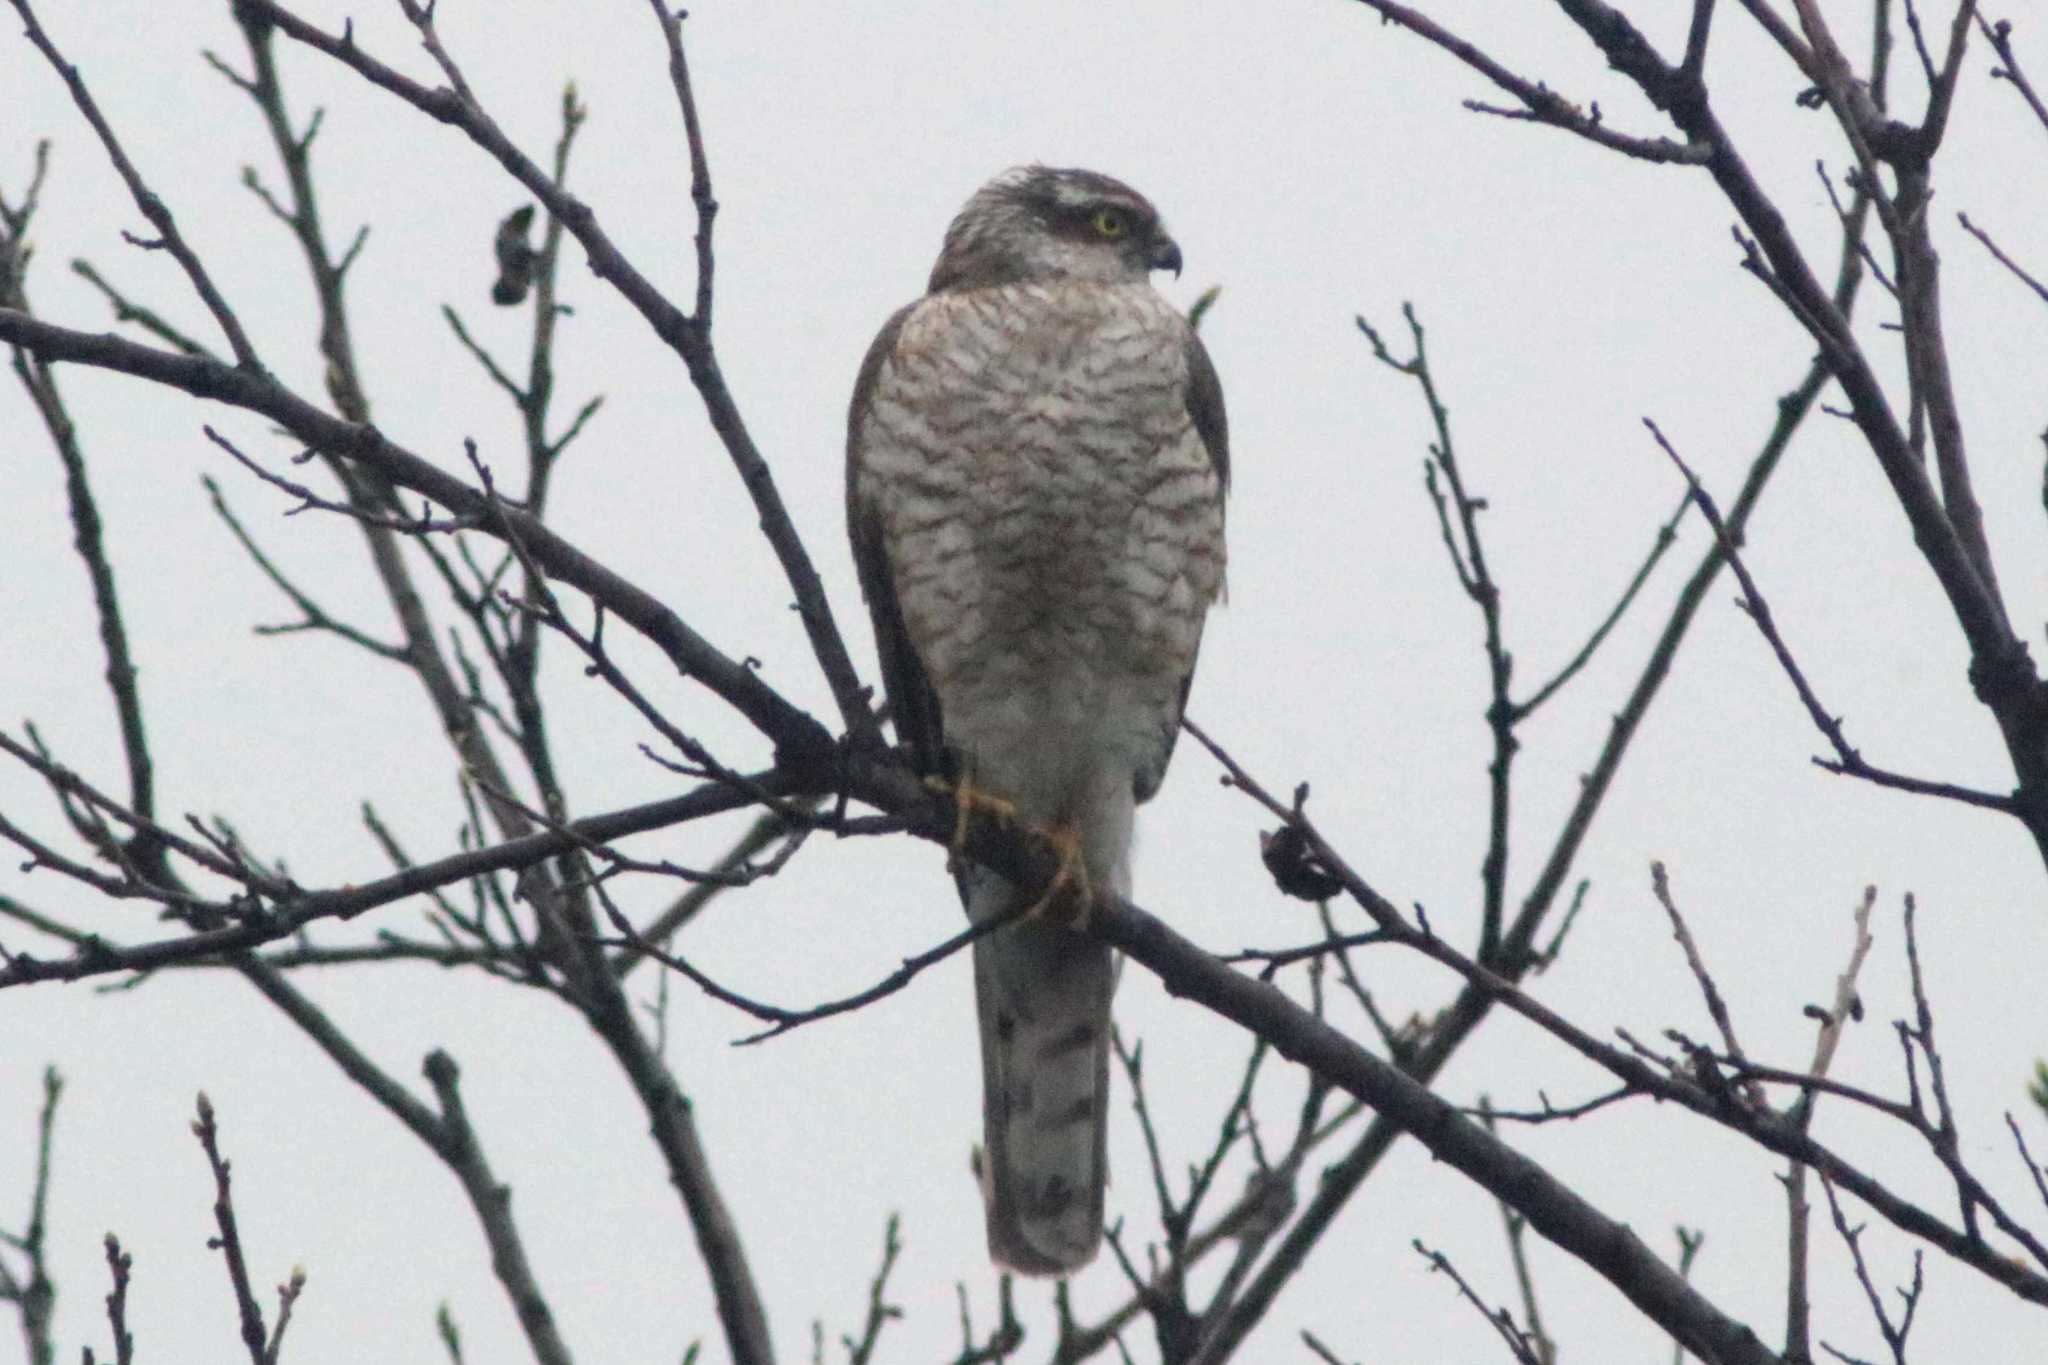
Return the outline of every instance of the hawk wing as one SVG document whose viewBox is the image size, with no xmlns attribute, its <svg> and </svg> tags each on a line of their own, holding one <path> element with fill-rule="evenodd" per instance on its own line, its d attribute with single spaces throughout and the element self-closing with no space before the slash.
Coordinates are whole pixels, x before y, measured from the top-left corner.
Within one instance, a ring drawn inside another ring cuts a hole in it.
<svg viewBox="0 0 2048 1365">
<path fill-rule="evenodd" d="M 1187 378 L 1184 400 L 1196 434 L 1206 449 L 1218 479 L 1220 497 L 1229 490 L 1229 460 L 1227 419 L 1219 377 L 1197 332 L 1190 325 L 1185 332 L 1184 351 Z M 1196 654 L 1190 656 L 1171 724 L 1167 728 L 1155 762 L 1134 774 L 1134 792 L 1137 803 L 1149 801 L 1157 792 L 1175 747 L 1199 649 L 1198 642 Z"/>
<path fill-rule="evenodd" d="M 1001 1265 L 1030 1274 L 1065 1274 L 1090 1260 L 1101 1237 L 1106 1159 L 1110 1002 L 1116 978 L 1115 957 L 1106 945 L 1061 925 L 1025 922 L 976 942 L 974 956 L 984 1082 L 984 1149 L 980 1157 L 991 1253 Z M 847 486 L 849 531 L 897 730 L 920 772 L 954 778 L 940 702 L 909 633 L 881 516 L 893 486 L 877 481 L 892 465 L 886 443 L 899 418 L 893 365 L 919 359 L 898 355 L 906 327 L 920 306 L 949 306 L 929 298 L 897 312 L 880 331 L 862 364 L 849 411 Z M 1169 370 L 1178 346 L 1186 425 L 1134 419 L 1122 459 L 1165 460 L 1169 468 L 1192 473 L 1205 458 L 1216 477 L 1211 489 L 1219 501 L 1229 462 L 1224 408 L 1216 372 L 1195 333 L 1165 308 L 1147 309 L 1155 348 L 1137 372 Z M 1175 743 L 1195 654 L 1183 644 L 1155 660 L 1153 704 L 1142 724 L 1158 726 L 1157 738 L 1136 755 L 1124 748 L 1118 762 L 1136 762 L 1129 791 L 1140 802 L 1156 792 Z M 958 877 L 970 919 L 980 922 L 1012 910 L 1019 895 L 1035 894 L 979 867 L 966 866 Z M 1181 549 L 1221 565 L 1220 506 L 1198 510 L 1199 534 Z M 1128 808 L 1107 878 L 1111 886 L 1127 886 Z M 972 454 L 1000 458 L 1010 451 L 1006 433 L 982 431 Z M 956 694 L 956 727 L 973 734 L 973 706 Z M 943 438 L 927 434 L 926 459 L 944 453 Z M 914 565 L 905 564 L 905 582 L 918 603 Z M 878 392 L 892 395 L 878 418 L 874 410 Z M 1152 431 L 1171 444 L 1144 448 Z M 1180 668 L 1178 693 L 1163 691 Z M 1166 696 L 1174 699 L 1170 715 L 1160 716 Z M 913 331 L 921 348 L 926 318 Z"/>
<path fill-rule="evenodd" d="M 858 578 L 872 620 L 889 707 L 899 738 L 909 747 L 915 768 L 922 775 L 948 775 L 940 706 L 905 628 L 878 516 L 862 500 L 860 482 L 864 461 L 864 426 L 881 370 L 892 354 L 906 319 L 918 305 L 915 301 L 891 315 L 872 342 L 861 365 L 849 409 L 846 467 L 847 522 Z"/>
</svg>

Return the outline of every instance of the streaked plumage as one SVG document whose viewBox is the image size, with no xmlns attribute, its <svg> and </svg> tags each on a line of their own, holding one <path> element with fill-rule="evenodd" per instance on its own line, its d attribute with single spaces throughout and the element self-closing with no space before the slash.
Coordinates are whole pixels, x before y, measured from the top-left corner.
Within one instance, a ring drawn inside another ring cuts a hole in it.
<svg viewBox="0 0 2048 1365">
<path fill-rule="evenodd" d="M 994 178 L 971 198 L 950 227 L 926 295 L 888 320 L 864 362 L 849 415 L 848 522 L 897 728 L 920 768 L 1011 801 L 1028 824 L 1075 826 L 1090 883 L 1127 896 L 1133 807 L 1155 793 L 1170 757 L 1207 610 L 1223 586 L 1227 439 L 1217 378 L 1193 329 L 1148 283 L 1151 269 L 1180 267 L 1180 254 L 1149 203 L 1123 183 L 1090 172 L 1024 166 Z M 1026 1273 L 1064 1274 L 1091 1259 L 1101 1239 L 1110 1001 L 1117 965 L 1099 941 L 1043 918 L 1008 926 L 975 946 L 985 1091 L 983 1175 L 991 1255 Z M 962 874 L 962 895 L 974 920 L 1001 913 L 1029 893 L 977 867 Z"/>
</svg>

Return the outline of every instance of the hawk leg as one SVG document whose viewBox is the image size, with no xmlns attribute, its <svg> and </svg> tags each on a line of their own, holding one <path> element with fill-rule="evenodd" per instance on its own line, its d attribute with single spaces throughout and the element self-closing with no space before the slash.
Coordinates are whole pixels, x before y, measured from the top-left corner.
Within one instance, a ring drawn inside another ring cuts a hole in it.
<svg viewBox="0 0 2048 1365">
<path fill-rule="evenodd" d="M 927 776 L 922 780 L 925 788 L 953 800 L 956 816 L 955 829 L 949 848 L 949 870 L 957 874 L 965 862 L 964 855 L 974 814 L 978 811 L 986 817 L 1005 825 L 1015 823 L 1018 811 L 1012 802 L 976 787 L 969 772 L 964 770 L 958 783 L 935 776 Z"/>
<path fill-rule="evenodd" d="M 1082 932 L 1088 924 L 1094 897 L 1082 852 L 1082 834 L 1078 821 L 1064 820 L 1045 826 L 1021 822 L 1016 804 L 975 785 L 966 771 L 956 783 L 933 775 L 922 778 L 925 788 L 953 800 L 956 816 L 954 832 L 949 847 L 949 869 L 957 874 L 966 863 L 965 852 L 973 820 L 977 814 L 1003 825 L 1025 828 L 1046 842 L 1059 857 L 1057 868 L 1040 897 L 1017 916 L 1021 920 L 1037 920 Z"/>
<path fill-rule="evenodd" d="M 1039 920 L 1078 932 L 1086 930 L 1094 902 L 1093 891 L 1082 853 L 1082 836 L 1079 824 L 1070 820 L 1032 829 L 1060 856 L 1058 867 L 1038 900 L 1020 914 L 1022 920 Z"/>
</svg>

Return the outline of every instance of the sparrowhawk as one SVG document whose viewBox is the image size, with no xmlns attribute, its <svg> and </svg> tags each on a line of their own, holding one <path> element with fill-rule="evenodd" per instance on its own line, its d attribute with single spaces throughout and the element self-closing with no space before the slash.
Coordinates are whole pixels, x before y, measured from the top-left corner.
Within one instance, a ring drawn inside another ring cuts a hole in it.
<svg viewBox="0 0 2048 1365">
<path fill-rule="evenodd" d="M 1119 181 L 1090 171 L 1029 166 L 1002 172 L 971 196 L 949 227 L 925 295 L 888 319 L 863 361 L 850 409 L 847 466 L 848 523 L 896 729 L 923 774 L 1012 806 L 1020 822 L 1063 839 L 1078 857 L 1077 884 L 1129 896 L 1133 809 L 1156 793 L 1172 752 L 1208 608 L 1223 589 L 1227 436 L 1218 377 L 1192 327 L 1149 283 L 1152 270 L 1181 268 L 1181 254 L 1149 200 Z M 1066 1274 L 1092 1258 L 1102 1237 L 1110 1007 L 1118 967 L 1106 945 L 1052 914 L 1033 913 L 975 942 L 974 963 L 984 1075 L 983 1181 L 990 1252 L 998 1263 L 1029 1274 Z M 958 873 L 969 918 L 981 923 L 1037 893 L 971 866 Z"/>
</svg>

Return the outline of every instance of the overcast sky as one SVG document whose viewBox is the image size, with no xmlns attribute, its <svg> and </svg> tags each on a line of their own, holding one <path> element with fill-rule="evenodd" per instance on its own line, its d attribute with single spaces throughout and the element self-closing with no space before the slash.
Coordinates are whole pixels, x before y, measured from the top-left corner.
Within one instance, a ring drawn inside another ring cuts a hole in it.
<svg viewBox="0 0 2048 1365">
<path fill-rule="evenodd" d="M 1351 4 L 702 3 L 686 28 L 721 209 L 717 343 L 733 387 L 869 678 L 873 650 L 845 546 L 841 502 L 844 409 L 874 329 L 921 288 L 959 202 L 992 173 L 1024 160 L 1088 166 L 1125 178 L 1160 205 L 1188 268 L 1159 281 L 1182 304 L 1221 284 L 1203 333 L 1221 374 L 1233 427 L 1229 603 L 1212 619 L 1189 711 L 1266 780 L 1312 782 L 1322 828 L 1399 905 L 1421 902 L 1439 931 L 1471 942 L 1484 834 L 1487 699 L 1478 612 L 1458 592 L 1420 478 L 1430 433 L 1414 387 L 1374 362 L 1352 323 L 1364 312 L 1404 350 L 1400 305 L 1415 302 L 1475 492 L 1523 693 L 1575 650 L 1644 555 L 1683 489 L 1640 419 L 1648 414 L 1728 499 L 1812 348 L 1767 292 L 1737 266 L 1730 212 L 1706 178 L 1463 110 L 1499 97 L 1466 69 Z M 1903 1084 L 1889 1022 L 1907 1007 L 1899 900 L 1909 890 L 1967 1154 L 2018 1208 L 2032 1198 L 2000 1117 L 2048 1047 L 2038 982 L 2048 946 L 2040 859 L 2016 823 L 1854 785 L 1810 765 L 1821 744 L 1753 627 L 1714 592 L 1577 865 L 1593 881 L 1565 959 L 1532 988 L 1594 1033 L 1708 1027 L 1648 882 L 1661 858 L 1754 1054 L 1802 1067 L 1849 943 L 1849 913 L 1867 883 L 1880 887 L 1868 1019 L 1838 1064 L 1842 1078 L 1896 1094 Z M 234 1342 L 232 1302 L 208 1237 L 211 1187 L 190 1134 L 191 1095 L 212 1094 L 232 1159 L 242 1228 L 260 1283 L 305 1266 L 287 1359 L 315 1363 L 440 1358 L 431 1326 L 444 1299 L 475 1362 L 519 1358 L 517 1327 L 454 1180 L 239 979 L 189 972 L 108 996 L 88 984 L 12 992 L 0 1003 L 0 1222 L 25 1206 L 45 1061 L 69 1078 L 56 1150 L 51 1244 L 64 1349 L 106 1352 L 99 1237 L 110 1228 L 137 1257 L 130 1313 L 149 1358 L 218 1359 Z M 67 369 L 61 377 L 92 465 L 149 710 L 164 812 L 222 814 L 308 886 L 364 880 L 385 869 L 357 813 L 366 799 L 419 857 L 454 849 L 461 808 L 443 739 L 412 678 L 329 637 L 253 638 L 249 627 L 293 615 L 210 513 L 199 476 L 210 472 L 277 561 L 327 605 L 390 635 L 355 528 L 309 515 L 227 462 L 199 430 L 202 420 L 280 458 L 264 422 Z M 668 1015 L 669 1050 L 751 1254 L 780 1349 L 855 1326 L 890 1211 L 904 1227 L 889 1359 L 940 1360 L 958 1347 L 956 1280 L 986 1322 L 994 1297 L 967 1155 L 981 1123 L 969 970 L 963 958 L 849 1018 L 734 1051 L 748 1021 L 677 983 Z M 625 1086 L 579 1020 L 550 1000 L 456 973 L 393 967 L 301 982 L 385 1067 L 410 1080 L 429 1047 L 447 1047 L 568 1341 L 587 1360 L 674 1360 L 697 1335 L 723 1353 L 688 1230 Z M 503 214 L 527 200 L 481 152 L 315 55 L 279 44 L 290 101 L 327 110 L 314 150 L 335 240 L 372 225 L 350 300 L 377 424 L 407 447 L 460 470 L 462 438 L 515 469 L 516 417 L 438 315 L 444 301 L 508 359 L 523 357 L 525 315 L 491 308 L 488 241 Z M 820 716 L 831 706 L 746 498 L 678 362 L 567 248 L 561 295 L 573 313 L 556 357 L 565 414 L 593 392 L 607 401 L 564 465 L 552 515 L 574 541 Z M 1969 699 L 1967 659 L 1867 449 L 1847 424 L 1816 413 L 1752 528 L 1749 561 L 1826 702 L 1873 762 L 2000 790 L 2012 782 L 1990 719 Z M 250 162 L 280 182 L 260 121 L 199 52 L 245 61 L 225 5 L 109 0 L 41 6 L 54 35 L 214 271 L 270 366 L 303 395 L 322 393 L 303 268 L 285 231 L 237 183 Z M 2037 269 L 2048 265 L 2040 128 L 1975 51 L 1936 178 L 1952 359 L 1980 492 L 2014 619 L 2037 626 L 2048 610 L 2040 446 L 2045 313 L 1961 232 L 1961 208 Z M 565 81 L 592 107 L 570 178 L 643 271 L 685 301 L 692 285 L 687 165 L 657 28 L 635 0 L 559 5 L 443 0 L 441 30 L 489 111 L 530 154 L 551 147 Z M 1306 1326 L 1349 1360 L 1497 1360 L 1494 1336 L 1407 1247 L 1419 1237 L 1455 1259 L 1490 1303 L 1513 1294 L 1492 1201 L 1401 1144 L 1277 1306 L 1246 1359 L 1299 1359 Z M 1778 1163 L 1696 1120 L 1639 1104 L 1509 1137 L 1670 1253 L 1675 1222 L 1706 1230 L 1694 1279 L 1722 1307 L 1780 1340 L 1784 1287 Z M 776 880 L 723 901 L 685 941 L 727 984 L 786 1004 L 854 990 L 954 932 L 942 852 L 926 843 L 819 838 Z M 0 720 L 34 719 L 48 744 L 93 779 L 120 786 L 119 747 L 59 470 L 17 385 L 0 386 Z M 0 41 L 0 180 L 12 199 L 26 182 L 35 138 L 55 144 L 29 287 L 45 317 L 92 330 L 111 325 L 104 302 L 65 268 L 89 259 L 199 336 L 214 335 L 172 265 L 122 243 L 143 228 L 58 81 L 15 32 Z M 1256 857 L 1260 820 L 1184 743 L 1162 795 L 1141 816 L 1134 898 L 1209 947 L 1299 942 L 1314 931 L 1301 903 L 1281 899 Z M 1510 896 L 1519 900 L 1639 668 L 1684 573 L 1699 559 L 1703 528 L 1688 520 L 1678 547 L 1612 643 L 1563 698 L 1531 722 L 1518 768 Z M 1736 6 L 1726 6 L 1707 73 L 1730 126 L 1795 232 L 1832 272 L 1834 219 L 1812 164 L 1845 159 L 1824 115 Z M 1128 970 L 1117 1004 L 1126 1035 L 1143 1036 L 1171 1162 L 1205 1154 L 1245 1044 Z M 611 810 L 673 789 L 638 753 L 650 736 L 555 648 L 549 695 L 565 783 L 580 811 Z M 1461 0 L 1426 7 L 1529 77 L 1661 134 L 1666 130 L 1567 23 L 1540 8 Z M 1599 1088 L 1594 1069 L 1530 1029 L 1497 1017 L 1441 1080 L 1449 1096 L 1563 1104 Z M 2043 1340 L 2039 1314 L 1933 1257 L 1916 1342 L 1927 1360 L 2015 1358 L 2014 1341 Z M 1538 1281 L 1567 1360 L 1654 1360 L 1669 1346 L 1609 1286 L 1547 1246 L 1535 1248 Z M 669 714 L 747 767 L 769 758 L 764 743 L 645 649 L 620 654 Z M 1824 1105 L 1817 1132 L 1934 1207 L 1953 1204 L 1902 1139 Z M 116 938 L 154 937 L 164 928 L 8 858 L 0 888 Z M 1844 1256 L 1816 1224 L 1817 1335 L 1866 1355 L 1880 1353 Z M 432 69 L 392 5 L 301 6 L 424 81 Z M 1447 974 L 1402 955 L 1360 961 L 1390 1010 L 1431 1012 L 1448 999 Z M 1112 1128 L 1110 1217 L 1157 1227 L 1135 1126 Z M 20 768 L 0 768 L 0 808 L 61 828 L 45 792 Z M 702 863 L 738 823 L 672 832 L 644 845 Z M 1886 1227 L 1866 1239 L 1883 1283 L 1910 1276 L 1911 1245 Z M 1083 1318 L 1121 1300 L 1107 1257 L 1075 1283 Z M 1667 53 L 1690 7 L 1634 5 Z M 1882 292 L 1866 288 L 1861 332 L 1891 362 Z M 1278 1121 L 1298 1081 L 1275 1065 L 1268 1099 Z M 1050 1348 L 1039 1286 L 1025 1360 Z M 1826 6 L 1861 50 L 1860 4 Z M 417 929 L 416 911 L 393 907 L 368 928 Z M 1902 52 L 1903 107 L 1917 112 L 1919 80 Z"/>
</svg>

